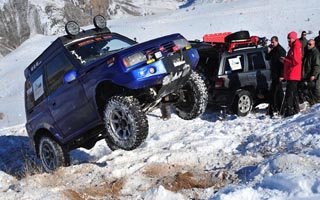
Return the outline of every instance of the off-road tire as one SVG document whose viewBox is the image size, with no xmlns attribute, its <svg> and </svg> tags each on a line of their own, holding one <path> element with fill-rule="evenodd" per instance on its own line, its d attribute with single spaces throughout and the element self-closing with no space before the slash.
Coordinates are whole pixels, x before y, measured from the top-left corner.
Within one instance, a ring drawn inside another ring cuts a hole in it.
<svg viewBox="0 0 320 200">
<path fill-rule="evenodd" d="M 39 144 L 39 156 L 43 168 L 45 172 L 51 173 L 61 166 L 66 166 L 70 165 L 70 161 L 68 153 L 67 153 L 63 150 L 62 146 L 55 141 L 49 137 L 45 136 L 44 136 L 40 139 Z"/>
<path fill-rule="evenodd" d="M 125 150 L 132 150 L 136 148 L 144 142 L 147 137 L 148 133 L 148 122 L 147 118 L 140 105 L 138 100 L 131 96 L 112 96 L 109 100 L 105 109 L 104 113 L 104 117 L 105 125 L 107 132 L 107 136 L 106 141 L 110 149 L 114 150 L 118 148 Z"/>
<path fill-rule="evenodd" d="M 111 151 L 114 151 L 119 149 L 119 147 L 114 144 L 109 138 L 108 136 L 105 140 L 107 145 Z"/>
<path fill-rule="evenodd" d="M 248 31 L 237 31 L 239 32 L 235 32 L 225 37 L 225 42 L 229 43 L 233 41 L 246 40 L 250 39 L 250 35 Z"/>
<path fill-rule="evenodd" d="M 174 105 L 176 109 L 176 114 L 181 118 L 185 120 L 191 120 L 201 115 L 205 112 L 208 101 L 208 94 L 206 85 L 203 79 L 197 72 L 193 71 L 190 76 L 189 80 L 186 83 L 180 90 L 178 93 L 180 97 L 177 103 Z"/>
<path fill-rule="evenodd" d="M 238 115 L 239 116 L 245 116 L 249 114 L 252 109 L 253 105 L 253 100 L 252 96 L 250 92 L 246 90 L 241 90 L 236 96 L 233 105 L 233 109 L 234 113 Z"/>
</svg>

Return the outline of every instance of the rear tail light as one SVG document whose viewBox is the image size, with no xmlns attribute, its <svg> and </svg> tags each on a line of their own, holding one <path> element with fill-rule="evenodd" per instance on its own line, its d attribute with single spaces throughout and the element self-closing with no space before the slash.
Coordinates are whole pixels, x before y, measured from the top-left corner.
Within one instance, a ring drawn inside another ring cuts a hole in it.
<svg viewBox="0 0 320 200">
<path fill-rule="evenodd" d="M 217 80 L 216 78 L 215 84 L 215 88 L 220 88 L 224 87 L 224 82 L 225 82 L 224 78 L 218 78 Z"/>
<path fill-rule="evenodd" d="M 129 56 L 128 56 L 125 58 L 123 60 L 124 65 L 128 68 L 139 63 L 147 61 L 147 59 L 145 55 L 141 52 L 139 52 L 134 54 L 133 54 Z"/>
</svg>

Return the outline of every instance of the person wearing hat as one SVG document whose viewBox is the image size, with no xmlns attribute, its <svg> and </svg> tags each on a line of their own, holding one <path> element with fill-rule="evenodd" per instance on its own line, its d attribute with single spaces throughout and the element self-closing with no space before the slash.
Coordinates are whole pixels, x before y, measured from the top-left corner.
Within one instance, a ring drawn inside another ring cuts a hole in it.
<svg viewBox="0 0 320 200">
<path fill-rule="evenodd" d="M 284 77 L 283 77 L 287 82 L 286 91 L 283 108 L 281 110 L 285 117 L 293 115 L 299 112 L 299 108 L 297 88 L 299 81 L 301 81 L 302 67 L 302 47 L 301 43 L 298 39 L 298 37 L 296 32 L 292 31 L 287 35 L 288 43 L 290 48 L 286 57 L 284 57 L 280 58 L 281 62 L 285 63 L 284 64 Z"/>
</svg>

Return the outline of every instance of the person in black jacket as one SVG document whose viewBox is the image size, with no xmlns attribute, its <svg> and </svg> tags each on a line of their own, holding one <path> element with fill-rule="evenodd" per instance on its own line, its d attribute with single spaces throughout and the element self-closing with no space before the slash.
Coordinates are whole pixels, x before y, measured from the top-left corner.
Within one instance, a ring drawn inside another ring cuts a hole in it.
<svg viewBox="0 0 320 200">
<path fill-rule="evenodd" d="M 308 41 L 306 37 L 307 34 L 306 31 L 302 31 L 301 36 L 299 39 L 302 45 L 302 57 L 304 57 L 305 53 L 307 50 L 307 45 Z"/>
<path fill-rule="evenodd" d="M 303 82 L 304 82 L 306 86 L 304 89 L 303 94 L 306 100 L 312 105 L 319 102 L 320 98 L 320 82 L 319 78 L 320 70 L 320 54 L 318 50 L 315 46 L 315 41 L 312 39 L 310 39 L 307 44 L 308 45 L 308 49 L 305 56 L 303 60 Z"/>
<path fill-rule="evenodd" d="M 318 35 L 314 40 L 315 40 L 315 45 L 319 52 L 320 50 L 320 32 L 319 30 Z"/>
<path fill-rule="evenodd" d="M 271 39 L 271 43 L 268 48 L 268 52 L 266 56 L 266 59 L 270 61 L 271 69 L 271 77 L 272 81 L 270 90 L 268 114 L 272 117 L 274 112 L 279 112 L 281 108 L 281 106 L 284 96 L 281 80 L 283 76 L 283 64 L 280 60 L 281 57 L 285 57 L 286 56 L 286 52 L 284 48 L 279 44 L 278 37 L 274 35 Z"/>
</svg>

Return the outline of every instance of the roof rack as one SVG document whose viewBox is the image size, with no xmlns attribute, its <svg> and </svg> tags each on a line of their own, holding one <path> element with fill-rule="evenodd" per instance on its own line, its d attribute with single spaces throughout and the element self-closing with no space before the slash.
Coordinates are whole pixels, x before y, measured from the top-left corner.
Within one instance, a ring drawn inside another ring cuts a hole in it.
<svg viewBox="0 0 320 200">
<path fill-rule="evenodd" d="M 250 38 L 241 40 L 233 40 L 230 42 L 225 42 L 225 37 L 233 33 L 229 32 L 223 32 L 221 33 L 207 34 L 203 36 L 203 41 L 210 44 L 214 46 L 221 47 L 225 47 L 229 53 L 230 53 L 237 49 L 241 48 L 254 47 L 258 47 L 260 43 L 261 40 L 262 39 L 257 36 L 251 36 Z"/>
</svg>

